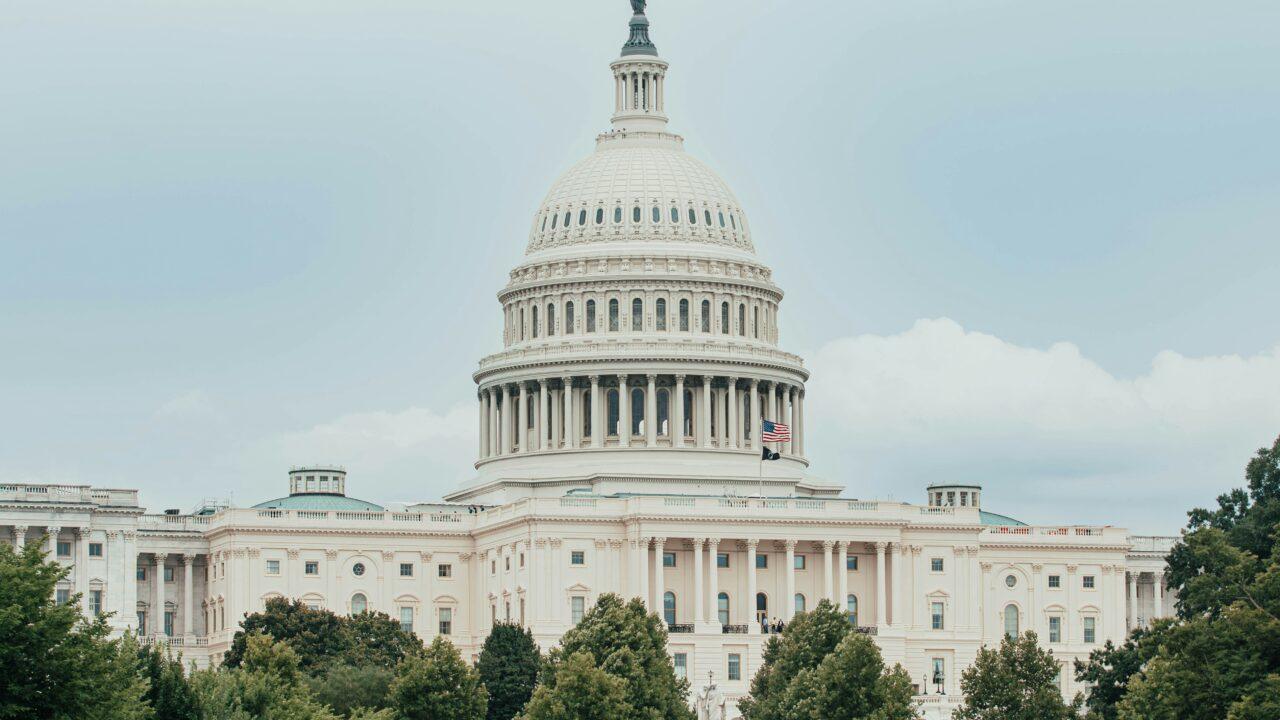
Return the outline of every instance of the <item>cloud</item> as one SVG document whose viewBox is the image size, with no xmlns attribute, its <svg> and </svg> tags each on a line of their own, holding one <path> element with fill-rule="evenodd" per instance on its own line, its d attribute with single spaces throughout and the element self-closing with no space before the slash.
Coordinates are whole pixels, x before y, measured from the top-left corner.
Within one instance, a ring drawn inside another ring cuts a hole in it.
<svg viewBox="0 0 1280 720">
<path fill-rule="evenodd" d="M 1182 525 L 1185 509 L 1210 503 L 1216 494 L 1241 482 L 1242 468 L 1255 449 L 1280 434 L 1280 346 L 1255 356 L 1187 357 L 1168 350 L 1155 356 L 1147 373 L 1133 379 L 1117 378 L 1086 357 L 1071 343 L 1057 343 L 1046 349 L 1022 347 L 987 334 L 969 331 L 946 318 L 918 321 L 907 331 L 891 336 L 861 335 L 830 342 L 817 353 L 807 394 L 813 471 L 847 485 L 849 494 L 923 501 L 925 484 L 955 480 L 984 483 L 987 508 L 1026 515 L 1025 520 L 1125 524 L 1148 531 L 1172 532 Z"/>
</svg>

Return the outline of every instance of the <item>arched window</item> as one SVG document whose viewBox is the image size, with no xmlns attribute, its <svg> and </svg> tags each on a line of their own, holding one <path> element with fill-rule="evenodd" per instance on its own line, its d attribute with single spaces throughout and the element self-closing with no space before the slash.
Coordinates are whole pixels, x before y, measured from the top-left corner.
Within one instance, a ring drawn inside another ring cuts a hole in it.
<svg viewBox="0 0 1280 720">
<path fill-rule="evenodd" d="M 584 331 L 588 333 L 594 333 L 596 330 L 596 301 L 589 299 L 586 304 L 586 314 Z"/>
<path fill-rule="evenodd" d="M 762 592 L 757 592 L 755 602 L 756 603 L 755 612 L 757 622 L 765 622 L 768 618 L 768 599 L 766 594 Z"/>
<path fill-rule="evenodd" d="M 635 298 L 632 303 L 631 326 L 631 331 L 640 331 L 644 329 L 643 316 L 643 301 L 639 298 Z"/>
<path fill-rule="evenodd" d="M 806 611 L 806 603 L 805 596 L 801 593 L 796 593 L 794 597 L 794 609 L 796 613 L 802 613 Z"/>
<path fill-rule="evenodd" d="M 585 209 L 581 209 L 579 214 L 578 223 L 580 227 L 586 224 L 587 216 L 587 212 Z"/>
<path fill-rule="evenodd" d="M 547 227 L 547 216 L 544 214 L 541 225 L 541 232 L 545 232 Z"/>
<path fill-rule="evenodd" d="M 1005 607 L 1004 618 L 1004 626 L 1005 636 L 1011 638 L 1017 638 L 1019 634 L 1019 611 L 1016 605 L 1010 604 Z"/>
<path fill-rule="evenodd" d="M 737 229 L 736 224 L 736 219 L 733 213 L 730 213 L 730 221 L 732 229 L 735 230 Z"/>
<path fill-rule="evenodd" d="M 752 412 L 753 396 L 754 394 L 749 391 L 741 395 L 741 408 L 744 439 L 749 440 L 752 438 L 751 429 L 754 416 Z"/>
<path fill-rule="evenodd" d="M 679 222 L 679 211 L 677 207 L 672 207 L 670 215 L 671 215 L 671 221 L 673 224 Z"/>
<path fill-rule="evenodd" d="M 661 219 L 660 210 L 656 205 L 652 207 L 652 222 L 655 224 L 660 223 Z"/>
<path fill-rule="evenodd" d="M 553 214 L 551 218 L 551 226 L 552 230 L 556 229 L 558 222 L 558 214 Z"/>
<path fill-rule="evenodd" d="M 539 317 L 538 306 L 533 306 L 531 310 L 531 317 L 532 321 L 531 326 L 531 338 L 538 338 L 539 326 Z"/>
<path fill-rule="evenodd" d="M 367 599 L 365 595 L 361 593 L 357 593 L 351 597 L 351 614 L 357 615 L 366 611 L 367 607 Z"/>
<path fill-rule="evenodd" d="M 610 299 L 608 309 L 609 307 L 608 328 L 610 332 L 615 332 L 619 330 L 619 304 L 617 298 L 613 299 Z"/>
<path fill-rule="evenodd" d="M 655 300 L 655 322 L 656 330 L 663 331 L 667 329 L 666 306 L 666 301 L 663 297 Z"/>
<path fill-rule="evenodd" d="M 617 224 L 622 222 L 622 209 L 619 205 L 615 207 L 613 222 Z"/>
<path fill-rule="evenodd" d="M 604 211 L 602 207 L 597 209 L 595 223 L 598 225 L 603 224 L 604 220 Z"/>
<path fill-rule="evenodd" d="M 584 389 L 581 396 L 581 406 L 577 415 L 581 418 L 581 434 L 583 438 L 588 439 L 592 437 L 592 395 L 590 389 Z"/>
<path fill-rule="evenodd" d="M 851 625 L 856 626 L 858 625 L 858 601 L 856 595 L 849 594 L 846 599 L 846 610 L 847 616 Z"/>
<path fill-rule="evenodd" d="M 657 389 L 656 405 L 657 417 L 657 424 L 656 431 L 659 436 L 665 437 L 669 435 L 669 431 L 670 391 L 665 388 Z"/>
<path fill-rule="evenodd" d="M 746 310 L 745 305 L 740 304 L 738 310 L 738 333 L 741 337 L 746 335 Z"/>
<path fill-rule="evenodd" d="M 709 209 L 704 209 L 704 215 L 705 223 L 708 227 L 712 226 L 712 217 Z"/>
<path fill-rule="evenodd" d="M 690 327 L 689 320 L 689 302 L 686 298 L 679 301 L 679 330 L 685 332 L 689 331 Z"/>
<path fill-rule="evenodd" d="M 633 223 L 637 223 L 637 224 L 641 222 L 641 209 L 638 205 L 633 208 Z"/>
<path fill-rule="evenodd" d="M 701 330 L 704 333 L 711 333 L 710 322 L 710 316 L 711 308 L 709 300 L 703 300 L 701 304 L 701 316 L 700 320 Z"/>
<path fill-rule="evenodd" d="M 668 591 L 663 594 L 663 609 L 664 621 L 669 625 L 673 625 L 677 623 L 676 606 L 676 599 L 673 592 Z"/>
<path fill-rule="evenodd" d="M 522 342 L 525 338 L 525 313 L 523 308 L 520 308 L 519 313 L 519 338 Z"/>
<path fill-rule="evenodd" d="M 548 337 L 554 336 L 556 331 L 556 321 L 555 304 L 548 304 L 546 308 L 546 322 L 547 324 L 546 333 Z"/>
<path fill-rule="evenodd" d="M 695 225 L 697 221 L 697 217 L 696 210 L 692 208 L 689 208 L 688 213 L 688 220 L 690 225 Z"/>
<path fill-rule="evenodd" d="M 724 592 L 720 592 L 717 597 L 717 608 L 718 620 L 722 626 L 729 624 L 730 617 L 729 610 L 729 598 L 728 594 Z"/>
<path fill-rule="evenodd" d="M 729 302 L 722 302 L 721 311 L 721 317 L 720 321 L 722 334 L 730 334 Z"/>
<path fill-rule="evenodd" d="M 644 428 L 645 414 L 645 398 L 643 389 L 637 387 L 630 390 L 631 435 L 638 436 L 647 432 Z"/>
<path fill-rule="evenodd" d="M 571 211 L 566 211 L 563 221 L 563 224 L 566 229 L 570 226 L 571 218 Z"/>
<path fill-rule="evenodd" d="M 565 334 L 573 334 L 575 331 L 575 325 L 576 321 L 575 314 L 575 305 L 573 301 L 568 301 L 566 304 L 564 323 L 565 327 Z"/>
<path fill-rule="evenodd" d="M 719 227 L 724 228 L 725 226 L 725 217 L 723 211 L 718 211 Z"/>
<path fill-rule="evenodd" d="M 757 307 L 752 307 L 752 320 L 753 336 L 755 339 L 759 339 L 759 315 Z"/>
<path fill-rule="evenodd" d="M 690 389 L 685 389 L 684 403 L 683 422 L 684 426 L 682 430 L 685 438 L 693 435 L 694 421 L 694 408 L 693 391 Z"/>
<path fill-rule="evenodd" d="M 617 389 L 609 389 L 606 395 L 607 404 L 606 423 L 606 436 L 616 436 L 619 431 L 619 415 L 620 411 L 619 402 L 619 393 Z"/>
</svg>

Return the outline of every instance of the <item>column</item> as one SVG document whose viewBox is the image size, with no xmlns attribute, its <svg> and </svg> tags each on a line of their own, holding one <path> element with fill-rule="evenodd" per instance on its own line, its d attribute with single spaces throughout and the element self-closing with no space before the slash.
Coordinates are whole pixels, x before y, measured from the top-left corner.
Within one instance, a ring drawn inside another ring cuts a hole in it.
<svg viewBox="0 0 1280 720">
<path fill-rule="evenodd" d="M 956 575 L 956 585 L 957 591 L 953 605 L 956 609 L 955 616 L 955 626 L 960 627 L 968 627 L 968 598 L 964 596 L 960 589 L 969 587 L 973 579 L 968 576 L 967 549 L 962 546 L 955 546 L 953 550 L 953 562 Z"/>
<path fill-rule="evenodd" d="M 77 537 L 76 544 L 76 557 L 74 570 L 75 576 L 75 592 L 81 595 L 81 604 L 83 612 L 87 615 L 89 609 L 88 586 L 88 544 L 91 530 L 87 527 L 76 528 Z"/>
<path fill-rule="evenodd" d="M 478 456 L 481 460 L 487 457 L 487 430 L 486 426 L 487 422 L 485 393 L 482 391 L 478 395 L 479 407 L 478 420 L 479 424 L 478 435 L 479 447 Z"/>
<path fill-rule="evenodd" d="M 746 614 L 750 634 L 760 634 L 760 624 L 756 616 L 757 576 L 757 553 L 758 539 L 748 537 L 746 541 L 747 555 L 747 585 Z"/>
<path fill-rule="evenodd" d="M 651 600 L 649 596 L 650 550 L 651 537 L 641 537 L 640 542 L 641 572 L 639 577 L 640 585 L 640 591 L 639 596 L 644 604 L 649 605 L 652 612 Z"/>
<path fill-rule="evenodd" d="M 184 554 L 182 558 L 184 570 L 184 592 L 183 633 L 184 637 L 194 637 L 194 596 L 193 567 L 196 556 L 191 554 Z"/>
<path fill-rule="evenodd" d="M 126 530 L 121 533 L 122 554 L 121 559 L 125 581 L 121 587 L 122 606 L 127 616 L 123 621 L 136 630 L 137 581 L 136 576 L 138 561 L 136 546 L 137 540 L 137 532 L 132 530 Z"/>
<path fill-rule="evenodd" d="M 790 621 L 794 617 L 795 603 L 795 550 L 797 542 L 793 540 L 785 540 L 786 581 L 787 595 L 783 600 L 782 606 L 783 616 L 786 621 Z"/>
<path fill-rule="evenodd" d="M 693 539 L 694 571 L 693 605 L 694 611 L 693 616 L 696 629 L 699 629 L 704 620 L 705 597 L 703 593 L 704 586 L 703 579 L 703 549 L 706 541 L 702 538 Z"/>
<path fill-rule="evenodd" d="M 1039 638 L 1047 638 L 1047 627 L 1040 626 L 1044 615 L 1041 610 L 1044 606 L 1043 594 L 1044 590 L 1041 580 L 1043 565 L 1039 563 L 1033 563 L 1031 567 L 1032 573 L 1032 585 L 1030 595 L 1030 607 L 1019 631 L 1034 630 Z M 1103 586 L 1101 591 L 1105 597 L 1107 579 L 1105 569 L 1100 580 Z"/>
<path fill-rule="evenodd" d="M 737 400 L 738 399 L 737 384 L 738 378 L 734 377 L 728 377 L 728 417 L 726 423 L 726 428 L 728 440 L 728 447 L 737 449 L 738 445 L 738 438 L 740 430 L 738 419 Z"/>
<path fill-rule="evenodd" d="M 16 525 L 14 528 L 14 544 L 15 550 L 19 553 L 21 553 L 25 547 L 25 543 L 28 526 L 24 525 Z"/>
<path fill-rule="evenodd" d="M 834 540 L 823 540 L 824 560 L 824 596 L 834 604 L 835 602 L 833 591 L 833 556 Z"/>
<path fill-rule="evenodd" d="M 664 558 L 665 537 L 655 537 L 654 542 L 654 556 L 655 560 L 654 573 L 653 600 L 652 605 L 653 611 L 662 614 L 665 589 L 664 566 Z"/>
<path fill-rule="evenodd" d="M 1163 583 L 1164 575 L 1163 571 L 1155 571 L 1153 575 L 1154 605 L 1152 614 L 1148 619 L 1148 628 L 1153 621 L 1163 616 Z"/>
<path fill-rule="evenodd" d="M 62 528 L 55 526 L 49 526 L 46 528 L 48 549 L 48 562 L 57 562 L 57 540 Z"/>
<path fill-rule="evenodd" d="M 876 588 L 876 624 L 879 629 L 887 626 L 886 613 L 886 570 L 885 563 L 887 542 L 875 542 L 877 563 Z"/>
<path fill-rule="evenodd" d="M 104 533 L 106 542 L 104 549 L 106 568 L 103 576 L 106 580 L 106 584 L 103 601 L 104 611 L 114 613 L 111 624 L 113 628 L 123 628 L 128 619 L 123 611 L 122 583 L 113 582 L 113 575 L 120 578 L 124 573 L 111 565 L 116 562 L 123 564 L 123 557 L 119 548 L 121 532 L 113 530 L 109 530 Z"/>
<path fill-rule="evenodd" d="M 838 592 L 836 599 L 837 607 L 842 607 L 847 613 L 848 581 L 847 557 L 848 543 L 844 541 L 837 541 L 836 545 L 838 550 L 836 571 L 838 580 L 837 586 Z"/>
<path fill-rule="evenodd" d="M 708 538 L 707 543 L 709 565 L 708 570 L 708 595 L 711 619 L 717 629 L 721 628 L 718 612 L 718 597 L 719 593 L 718 584 L 718 543 L 721 541 L 717 538 Z"/>
<path fill-rule="evenodd" d="M 713 423 L 715 430 L 714 436 L 715 446 L 719 448 L 724 448 L 727 444 L 726 439 L 725 403 L 723 399 L 723 391 L 713 387 L 712 393 Z"/>
<path fill-rule="evenodd" d="M 164 635 L 164 569 L 166 554 L 162 553 L 154 553 L 152 580 L 153 598 L 151 622 L 152 626 L 152 634 L 158 637 Z"/>
<path fill-rule="evenodd" d="M 596 448 L 602 447 L 603 424 L 601 413 L 601 402 L 600 395 L 599 376 L 593 375 L 589 377 L 591 385 L 591 428 L 592 432 L 591 443 L 591 447 Z"/>
<path fill-rule="evenodd" d="M 619 438 L 619 447 L 629 447 L 631 435 L 631 422 L 632 418 L 630 393 L 627 384 L 628 375 L 618 374 L 619 413 L 617 433 Z"/>
<path fill-rule="evenodd" d="M 645 417 L 646 441 L 648 447 L 655 447 L 658 427 L 656 385 L 656 375 L 649 373 L 646 377 L 647 381 Z M 670 402 L 668 408 L 670 412 Z"/>
<path fill-rule="evenodd" d="M 803 410 L 804 404 L 804 389 L 800 388 L 797 393 L 796 397 L 797 407 L 795 421 L 796 425 L 793 429 L 793 438 L 796 445 L 795 450 L 795 454 L 803 456 L 805 452 L 804 446 L 805 436 L 805 419 Z"/>
<path fill-rule="evenodd" d="M 701 407 L 702 407 L 699 433 L 701 436 L 701 446 L 705 448 L 711 448 L 710 416 L 711 410 L 711 388 L 712 376 L 703 376 L 703 386 Z"/>
<path fill-rule="evenodd" d="M 675 392 L 672 400 L 673 408 L 674 426 L 672 431 L 673 447 L 684 447 L 684 375 L 675 375 Z"/>
<path fill-rule="evenodd" d="M 791 412 L 792 408 L 791 397 L 795 387 L 788 386 L 783 388 L 781 399 L 782 408 L 782 422 L 792 428 L 792 432 L 794 432 L 794 424 L 791 418 Z M 780 452 L 784 454 L 791 454 L 792 450 L 792 441 L 785 441 L 781 443 Z"/>
<path fill-rule="evenodd" d="M 763 416 L 759 398 L 759 380 L 754 378 L 750 380 L 750 409 L 752 413 L 752 417 L 748 418 L 747 420 L 753 430 L 751 434 L 750 446 L 752 450 L 761 451 L 760 430 L 760 424 L 759 420 Z"/>
<path fill-rule="evenodd" d="M 498 409 L 497 406 L 497 397 L 492 387 L 485 390 L 486 402 L 486 428 L 487 456 L 491 457 L 497 455 L 497 450 L 499 442 L 498 424 L 496 418 Z"/>
<path fill-rule="evenodd" d="M 1138 573 L 1131 571 L 1127 573 L 1128 579 L 1128 630 L 1134 630 L 1137 626 L 1137 608 L 1138 602 L 1137 591 Z"/>
<path fill-rule="evenodd" d="M 504 455 L 509 454 L 512 450 L 511 421 L 511 393 L 509 385 L 503 384 L 502 389 L 501 405 L 499 410 L 500 442 L 499 453 Z"/>
<path fill-rule="evenodd" d="M 574 404 L 573 399 L 574 395 L 571 376 L 565 376 L 562 380 L 563 412 L 564 424 L 562 436 L 565 449 L 577 447 L 577 427 L 575 423 L 573 410 Z"/>
<path fill-rule="evenodd" d="M 548 426 L 548 378 L 541 378 L 539 381 L 539 410 L 535 425 L 538 430 L 538 441 L 537 448 L 540 450 L 548 450 L 548 436 L 550 435 Z"/>
<path fill-rule="evenodd" d="M 1067 608 L 1064 619 L 1063 637 L 1066 642 L 1073 643 L 1082 641 L 1082 632 L 1078 641 L 1075 632 L 1076 623 L 1072 621 L 1078 614 L 1077 593 L 1077 565 L 1068 565 L 1065 580 L 1068 584 L 1067 589 Z"/>
<path fill-rule="evenodd" d="M 515 448 L 517 453 L 524 453 L 530 450 L 528 439 L 528 386 L 526 382 L 522 381 L 518 383 L 519 395 L 518 401 L 517 424 L 515 431 Z"/>
</svg>

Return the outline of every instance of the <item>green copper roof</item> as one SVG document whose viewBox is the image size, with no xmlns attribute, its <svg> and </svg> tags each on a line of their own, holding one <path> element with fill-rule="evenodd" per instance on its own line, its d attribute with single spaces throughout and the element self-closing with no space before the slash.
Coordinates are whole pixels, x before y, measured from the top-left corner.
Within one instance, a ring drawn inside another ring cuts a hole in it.
<svg viewBox="0 0 1280 720">
<path fill-rule="evenodd" d="M 386 510 L 382 506 L 369 502 L 337 494 L 300 493 L 259 503 L 253 508 L 262 509 L 274 509 L 360 511 L 367 511 L 380 512 Z"/>
<path fill-rule="evenodd" d="M 980 510 L 980 521 L 982 525 L 993 526 L 1026 526 L 1026 523 L 1020 521 L 1007 516 L 982 510 Z"/>
</svg>

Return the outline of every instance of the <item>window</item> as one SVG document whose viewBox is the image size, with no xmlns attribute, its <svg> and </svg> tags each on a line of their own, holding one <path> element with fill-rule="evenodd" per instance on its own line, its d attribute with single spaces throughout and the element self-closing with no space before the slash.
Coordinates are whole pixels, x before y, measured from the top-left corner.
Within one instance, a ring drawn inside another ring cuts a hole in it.
<svg viewBox="0 0 1280 720">
<path fill-rule="evenodd" d="M 736 231 L 736 220 L 735 216 L 731 213 L 730 214 L 729 218 L 730 217 L 731 228 Z"/>
<path fill-rule="evenodd" d="M 1010 574 L 1006 576 L 1005 581 L 1006 586 L 1010 588 L 1014 588 L 1017 584 L 1017 579 L 1015 575 Z"/>
<path fill-rule="evenodd" d="M 609 331 L 614 332 L 619 330 L 619 305 L 617 299 L 610 299 L 608 306 L 608 327 Z"/>
<path fill-rule="evenodd" d="M 1082 585 L 1084 589 L 1095 589 L 1095 577 L 1091 575 L 1087 575 L 1082 577 L 1083 585 Z"/>
<path fill-rule="evenodd" d="M 67 541 L 58 541 L 56 544 L 56 554 L 60 557 L 69 557 L 71 554 L 71 543 Z"/>
<path fill-rule="evenodd" d="M 522 551 L 519 555 L 519 567 L 523 568 L 525 565 L 525 555 Z"/>
<path fill-rule="evenodd" d="M 717 568 L 730 568 L 729 559 L 729 553 L 717 553 L 716 562 Z"/>
<path fill-rule="evenodd" d="M 1056 643 L 1061 642 L 1061 618 L 1058 616 L 1051 616 L 1048 618 L 1049 626 L 1049 643 Z"/>
<path fill-rule="evenodd" d="M 745 336 L 746 332 L 746 328 L 745 305 L 740 304 L 738 310 L 738 334 L 741 336 Z"/>
<path fill-rule="evenodd" d="M 1083 641 L 1087 644 L 1092 644 L 1096 642 L 1096 618 L 1092 617 L 1085 617 L 1083 620 Z"/>
<path fill-rule="evenodd" d="M 91 542 L 89 545 L 89 557 L 103 557 L 103 543 L 95 543 Z"/>
<path fill-rule="evenodd" d="M 585 598 L 582 596 L 573 596 L 571 599 L 571 621 L 574 626 L 581 622 L 585 611 Z"/>
<path fill-rule="evenodd" d="M 508 601 L 504 603 L 504 620 L 509 622 L 511 619 L 511 603 Z"/>
<path fill-rule="evenodd" d="M 64 588 L 57 588 L 55 595 L 56 603 L 60 605 L 66 604 L 70 599 L 70 589 Z"/>
<path fill-rule="evenodd" d="M 1005 607 L 1004 614 L 1004 632 L 1006 637 L 1016 639 L 1019 634 L 1019 611 L 1016 605 L 1010 604 Z"/>
<path fill-rule="evenodd" d="M 94 617 L 100 616 L 102 612 L 103 590 L 90 590 L 89 595 L 89 606 L 90 614 Z"/>
<path fill-rule="evenodd" d="M 858 601 L 856 596 L 852 594 L 848 594 L 846 600 L 846 613 L 851 625 L 858 626 Z"/>
<path fill-rule="evenodd" d="M 761 553 L 756 555 L 755 565 L 757 569 L 768 569 L 768 554 Z"/>
<path fill-rule="evenodd" d="M 575 305 L 573 301 L 566 302 L 564 322 L 564 333 L 567 335 L 574 334 L 576 321 L 575 316 Z"/>
<path fill-rule="evenodd" d="M 171 567 L 164 567 L 163 574 L 164 582 L 174 582 L 174 572 L 175 568 Z"/>
<path fill-rule="evenodd" d="M 944 558 L 931 558 L 931 572 L 944 572 Z"/>
<path fill-rule="evenodd" d="M 690 328 L 689 319 L 689 302 L 686 298 L 679 301 L 679 330 L 688 332 Z"/>
<path fill-rule="evenodd" d="M 934 630 L 941 630 L 945 629 L 945 606 L 943 602 L 931 602 L 931 628 Z"/>
<path fill-rule="evenodd" d="M 797 613 L 805 612 L 806 606 L 806 601 L 804 595 L 801 593 L 796 593 L 794 597 L 794 611 Z"/>
<path fill-rule="evenodd" d="M 138 610 L 136 614 L 137 618 L 137 633 L 141 636 L 146 635 L 146 615 L 145 611 Z"/>
<path fill-rule="evenodd" d="M 756 594 L 756 620 L 761 623 L 766 622 L 768 618 L 768 602 L 767 595 L 761 591 Z"/>
<path fill-rule="evenodd" d="M 414 565 L 411 563 L 400 563 L 399 568 L 399 573 L 401 577 L 413 577 L 414 573 Z"/>
<path fill-rule="evenodd" d="M 663 388 L 657 391 L 656 409 L 657 411 L 657 435 L 664 437 L 669 436 L 670 408 L 670 390 Z"/>
<path fill-rule="evenodd" d="M 1058 575 L 1048 575 L 1048 587 L 1051 589 L 1057 589 L 1061 587 L 1061 577 Z"/>
<path fill-rule="evenodd" d="M 663 552 L 663 568 L 672 568 L 676 567 L 676 552 Z"/>
<path fill-rule="evenodd" d="M 673 224 L 679 222 L 679 210 L 675 207 L 671 207 L 670 212 L 671 221 Z"/>
<path fill-rule="evenodd" d="M 639 223 L 641 220 L 641 209 L 638 205 L 633 208 L 632 218 L 633 216 L 633 223 Z"/>
<path fill-rule="evenodd" d="M 730 334 L 729 306 L 728 302 L 722 302 L 721 308 L 720 327 L 721 334 Z"/>
<path fill-rule="evenodd" d="M 504 571 L 511 571 L 511 559 L 509 555 L 504 560 Z"/>
<path fill-rule="evenodd" d="M 351 614 L 356 615 L 365 612 L 367 608 L 367 599 L 365 595 L 361 593 L 356 593 L 351 600 Z"/>
<path fill-rule="evenodd" d="M 616 206 L 614 211 L 613 222 L 616 224 L 621 223 L 622 219 L 622 209 L 620 206 Z"/>
<path fill-rule="evenodd" d="M 846 557 L 846 570 L 851 571 L 858 571 L 858 556 L 851 555 Z"/>
<path fill-rule="evenodd" d="M 165 611 L 163 618 L 163 631 L 166 636 L 172 636 L 173 634 L 174 611 Z"/>
<path fill-rule="evenodd" d="M 556 307 L 553 303 L 546 306 L 546 333 L 548 337 L 554 336 L 556 331 Z"/>
<path fill-rule="evenodd" d="M 727 676 L 728 680 L 733 681 L 741 681 L 741 655 L 738 653 L 728 653 Z"/>
<path fill-rule="evenodd" d="M 437 575 L 441 578 L 452 578 L 452 568 L 451 564 L 439 564 L 437 568 Z"/>
<path fill-rule="evenodd" d="M 352 571 L 354 575 L 358 577 L 364 575 L 366 569 L 364 564 L 360 562 L 356 562 L 352 567 Z"/>
<path fill-rule="evenodd" d="M 688 675 L 688 659 L 686 653 L 675 653 L 673 659 L 676 678 L 687 679 Z"/>
<path fill-rule="evenodd" d="M 577 566 L 585 565 L 585 552 L 578 550 L 576 551 L 571 551 L 571 564 Z"/>
<path fill-rule="evenodd" d="M 551 223 L 551 227 L 553 230 L 556 229 L 558 222 L 558 213 L 553 215 L 552 214 Z"/>
<path fill-rule="evenodd" d="M 697 221 L 697 216 L 696 212 L 693 208 L 689 208 L 688 213 L 688 218 L 689 224 L 694 225 Z"/>
<path fill-rule="evenodd" d="M 676 624 L 676 599 L 673 592 L 668 591 L 663 594 L 663 613 L 664 621 L 669 625 Z"/>
<path fill-rule="evenodd" d="M 439 621 L 439 635 L 451 635 L 452 627 L 452 608 L 441 608 L 438 613 Z"/>
<path fill-rule="evenodd" d="M 712 219 L 710 211 L 704 209 L 704 216 L 705 224 L 710 227 L 712 224 Z"/>
<path fill-rule="evenodd" d="M 400 627 L 402 631 L 409 633 L 413 633 L 413 607 L 405 606 L 399 608 Z"/>
<path fill-rule="evenodd" d="M 635 331 L 642 330 L 644 326 L 643 319 L 643 301 L 638 298 L 634 298 L 632 304 L 631 325 L 630 330 Z"/>
<path fill-rule="evenodd" d="M 139 581 L 146 581 L 147 577 L 147 572 L 145 567 L 138 567 L 136 570 L 136 579 Z"/>
<path fill-rule="evenodd" d="M 701 304 L 701 316 L 700 318 L 701 332 L 706 333 L 711 333 L 710 322 L 710 314 L 711 312 L 709 300 L 703 300 Z"/>
<path fill-rule="evenodd" d="M 794 555 L 794 569 L 799 570 L 806 570 L 806 556 L 802 555 Z"/>
<path fill-rule="evenodd" d="M 652 222 L 656 224 L 660 222 L 661 218 L 660 209 L 656 205 L 652 207 L 651 216 Z"/>
<path fill-rule="evenodd" d="M 604 220 L 604 212 L 603 208 L 598 208 L 596 212 L 595 221 L 597 225 L 603 224 Z"/>
<path fill-rule="evenodd" d="M 571 218 L 571 211 L 566 211 L 565 216 L 564 214 L 563 224 L 566 229 L 570 226 Z"/>
<path fill-rule="evenodd" d="M 667 329 L 666 306 L 666 300 L 663 298 L 658 298 L 655 302 L 655 322 L 656 330 L 663 331 Z"/>
<path fill-rule="evenodd" d="M 717 617 L 721 626 L 728 625 L 730 620 L 729 603 L 729 598 L 728 594 L 724 592 L 720 592 L 717 596 Z"/>
<path fill-rule="evenodd" d="M 596 304 L 594 300 L 588 300 L 586 304 L 586 316 L 584 332 L 589 333 L 595 332 L 596 328 Z"/>
<path fill-rule="evenodd" d="M 544 215 L 542 220 L 541 227 L 541 232 L 545 232 L 547 228 L 547 217 L 548 216 Z"/>
<path fill-rule="evenodd" d="M 579 213 L 578 222 L 579 226 L 586 225 L 587 213 L 586 209 L 581 209 Z"/>
<path fill-rule="evenodd" d="M 643 435 L 643 426 L 645 410 L 645 391 L 638 387 L 631 389 L 630 394 L 631 434 L 635 436 Z"/>
<path fill-rule="evenodd" d="M 319 575 L 319 563 L 316 561 L 305 561 L 304 574 L 309 575 Z"/>
<path fill-rule="evenodd" d="M 280 572 L 280 560 L 266 560 L 266 573 L 270 575 L 278 575 Z"/>
<path fill-rule="evenodd" d="M 619 420 L 620 413 L 619 394 L 618 390 L 614 389 L 609 389 L 606 393 L 606 426 L 605 431 L 607 436 L 617 435 L 620 431 Z"/>
<path fill-rule="evenodd" d="M 531 309 L 531 338 L 538 338 L 539 328 L 539 310 L 538 306 L 533 306 Z"/>
<path fill-rule="evenodd" d="M 943 687 L 945 684 L 945 658 L 934 657 L 931 661 L 932 671 L 930 680 L 937 687 Z"/>
</svg>

